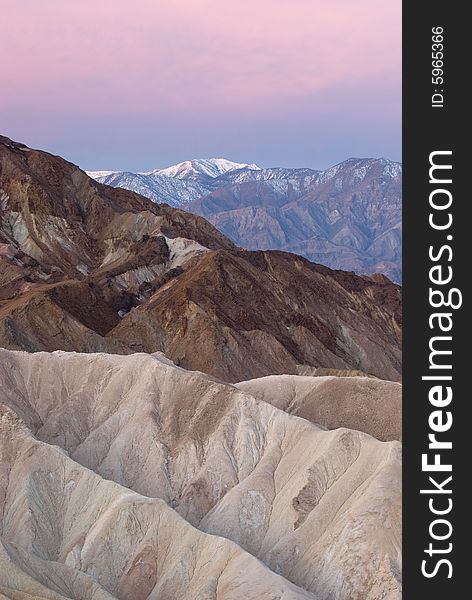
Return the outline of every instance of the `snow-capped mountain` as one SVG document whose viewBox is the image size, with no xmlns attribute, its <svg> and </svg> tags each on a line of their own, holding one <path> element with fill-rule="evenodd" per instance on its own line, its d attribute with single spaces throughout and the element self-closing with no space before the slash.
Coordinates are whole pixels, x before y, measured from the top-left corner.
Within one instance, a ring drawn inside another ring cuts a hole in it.
<svg viewBox="0 0 472 600">
<path fill-rule="evenodd" d="M 279 249 L 293 252 L 329 266 L 364 273 L 384 272 L 396 281 L 401 281 L 401 190 L 402 168 L 400 163 L 384 159 L 367 159 L 351 158 L 323 171 L 306 168 L 263 168 L 254 164 L 237 163 L 223 158 L 190 160 L 165 168 L 142 173 L 99 171 L 88 174 L 102 183 L 131 190 L 158 202 L 163 202 L 203 216 L 239 245 L 251 249 Z"/>
<path fill-rule="evenodd" d="M 143 195 L 159 203 L 163 202 L 175 207 L 181 207 L 199 198 L 215 189 L 215 180 L 226 174 L 233 173 L 252 173 L 262 170 L 257 164 L 240 163 L 221 158 L 213 159 L 197 159 L 185 161 L 162 169 L 158 168 L 147 172 L 105 171 L 88 171 L 87 174 L 98 181 L 116 187 L 122 187 Z"/>
<path fill-rule="evenodd" d="M 214 178 L 229 172 L 244 169 L 251 170 L 260 170 L 260 166 L 253 164 L 239 163 L 222 158 L 214 159 L 197 159 L 185 161 L 169 167 L 152 171 L 147 175 L 160 175 L 182 179 L 186 179 L 202 175 Z"/>
<path fill-rule="evenodd" d="M 182 207 L 212 191 L 212 183 L 213 179 L 209 176 L 200 175 L 198 179 L 192 177 L 188 179 L 159 174 L 159 169 L 154 172 L 144 173 L 120 172 L 111 172 L 106 175 L 98 175 L 99 172 L 88 172 L 88 175 L 100 182 L 115 187 L 119 187 L 127 189 L 145 196 L 158 203 L 166 203 L 174 207 Z"/>
</svg>

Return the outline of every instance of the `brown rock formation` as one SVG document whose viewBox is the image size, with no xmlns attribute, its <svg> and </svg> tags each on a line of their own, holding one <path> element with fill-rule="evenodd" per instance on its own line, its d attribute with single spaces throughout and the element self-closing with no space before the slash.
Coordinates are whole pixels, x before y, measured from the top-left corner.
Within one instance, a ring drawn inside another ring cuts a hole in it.
<svg viewBox="0 0 472 600">
<path fill-rule="evenodd" d="M 204 219 L 165 205 L 158 205 L 127 190 L 110 188 L 94 181 L 75 166 L 59 158 L 0 137 L 0 345 L 13 349 L 129 352 L 138 351 L 162 351 L 185 368 L 201 370 L 230 382 L 272 374 L 297 373 L 297 365 L 360 371 L 390 380 L 399 380 L 401 367 L 401 289 L 385 278 L 360 277 L 348 272 L 334 271 L 293 255 L 279 252 L 252 252 L 239 250 Z"/>
<path fill-rule="evenodd" d="M 359 369 L 386 379 L 399 380 L 401 368 L 400 337 L 400 289 L 392 283 L 378 284 L 369 279 L 342 272 L 335 272 L 290 254 L 274 252 L 217 251 L 205 255 L 182 275 L 156 291 L 147 302 L 133 310 L 108 336 L 129 345 L 137 351 L 162 351 L 181 366 L 210 373 L 226 381 L 235 381 L 269 373 L 297 373 L 297 363 L 339 369 Z"/>
</svg>

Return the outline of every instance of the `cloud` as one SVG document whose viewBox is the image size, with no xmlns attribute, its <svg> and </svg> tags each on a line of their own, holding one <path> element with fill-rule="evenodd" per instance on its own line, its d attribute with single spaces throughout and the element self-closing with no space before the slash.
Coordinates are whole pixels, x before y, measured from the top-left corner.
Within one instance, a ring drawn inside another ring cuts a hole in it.
<svg viewBox="0 0 472 600">
<path fill-rule="evenodd" d="M 80 0 L 23 0 L 19 2 L 5 2 L 2 8 L 2 35 L 0 39 L 0 55 L 9 58 L 0 64 L 1 95 L 0 112 L 16 122 L 21 116 L 40 114 L 54 126 L 55 119 L 69 116 L 129 118 L 137 114 L 157 119 L 167 116 L 176 126 L 190 118 L 209 120 L 226 115 L 236 118 L 283 118 L 308 102 L 318 103 L 315 113 L 329 112 L 332 100 L 329 90 L 358 89 L 360 93 L 395 80 L 399 88 L 401 61 L 401 3 L 382 0 L 195 0 Z M 369 98 L 365 92 L 365 110 L 369 111 Z M 328 97 L 330 105 L 322 106 Z"/>
</svg>

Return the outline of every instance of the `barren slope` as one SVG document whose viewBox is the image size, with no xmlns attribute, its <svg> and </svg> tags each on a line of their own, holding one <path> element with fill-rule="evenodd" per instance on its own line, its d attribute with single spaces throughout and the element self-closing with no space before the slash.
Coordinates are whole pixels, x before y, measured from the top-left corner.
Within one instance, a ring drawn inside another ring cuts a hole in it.
<svg viewBox="0 0 472 600">
<path fill-rule="evenodd" d="M 287 414 L 240 391 L 196 373 L 185 372 L 160 355 L 115 356 L 100 354 L 32 354 L 1 351 L 0 378 L 4 392 L 4 402 L 23 418 L 39 439 L 65 448 L 73 460 L 145 496 L 162 498 L 190 523 L 204 531 L 229 538 L 295 584 L 326 600 L 371 600 L 400 598 L 400 444 L 394 442 L 382 443 L 366 434 L 346 429 L 325 432 L 309 422 Z M 63 487 L 50 492 L 51 498 L 63 503 Z M 117 535 L 107 550 L 123 546 Z M 154 517 L 148 517 L 149 528 Z"/>
<path fill-rule="evenodd" d="M 238 388 L 289 413 L 304 418 L 329 429 L 344 427 L 366 432 L 382 441 L 401 440 L 402 412 L 402 386 L 398 383 L 363 377 L 306 376 L 280 375 L 251 380 L 235 384 Z"/>
<path fill-rule="evenodd" d="M 61 349 L 83 351 L 104 350 L 126 352 L 128 347 L 104 339 L 105 334 L 118 323 L 122 315 L 141 302 L 160 284 L 179 273 L 185 261 L 209 249 L 233 248 L 233 244 L 203 219 L 164 205 L 157 205 L 131 192 L 111 188 L 96 183 L 74 165 L 62 159 L 0 137 L 0 345 L 7 347 L 32 351 Z"/>
<path fill-rule="evenodd" d="M 2 458 L 2 475 L 0 482 L 0 594 L 15 599 L 41 598 L 55 600 L 66 598 L 77 600 L 143 600 L 147 598 L 155 600 L 194 599 L 236 600 L 242 597 L 257 600 L 307 600 L 313 597 L 272 572 L 232 542 L 197 531 L 161 500 L 144 497 L 100 477 L 71 460 L 58 448 L 35 440 L 13 411 L 0 404 L 0 451 Z"/>
<path fill-rule="evenodd" d="M 129 313 L 107 336 L 136 350 L 148 352 L 162 351 L 176 363 L 186 368 L 200 370 L 230 382 L 271 374 L 297 373 L 297 364 L 340 369 L 358 369 L 385 379 L 400 380 L 401 373 L 401 290 L 389 281 L 361 278 L 351 273 L 336 272 L 293 255 L 277 252 L 253 252 L 232 250 L 208 252 L 181 275 L 160 288 L 144 303 Z"/>
</svg>

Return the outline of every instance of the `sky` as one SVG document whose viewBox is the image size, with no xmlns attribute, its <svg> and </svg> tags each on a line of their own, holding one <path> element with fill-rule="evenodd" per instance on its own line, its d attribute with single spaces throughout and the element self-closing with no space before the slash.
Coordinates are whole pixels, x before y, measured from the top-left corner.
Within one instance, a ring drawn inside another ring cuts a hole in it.
<svg viewBox="0 0 472 600">
<path fill-rule="evenodd" d="M 401 159 L 401 1 L 393 0 L 0 0 L 1 27 L 0 44 L 0 133 L 28 145 L 59 154 L 86 169 L 147 170 L 194 158 L 222 157 L 267 166 L 324 168 L 352 156 Z"/>
</svg>

